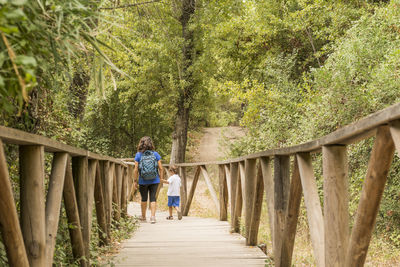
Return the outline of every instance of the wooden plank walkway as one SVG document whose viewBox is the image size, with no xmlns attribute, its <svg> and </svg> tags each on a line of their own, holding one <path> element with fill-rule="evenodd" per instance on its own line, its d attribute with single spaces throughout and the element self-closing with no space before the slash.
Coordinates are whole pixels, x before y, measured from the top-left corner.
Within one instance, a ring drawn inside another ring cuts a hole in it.
<svg viewBox="0 0 400 267">
<path fill-rule="evenodd" d="M 115 258 L 115 266 L 215 266 L 265 266 L 265 256 L 258 247 L 246 247 L 244 238 L 238 234 L 231 234 L 228 222 L 223 222 L 210 218 L 184 217 L 180 222 L 175 217 L 173 222 L 166 220 L 167 212 L 157 212 L 157 224 L 142 223 L 138 230 L 134 233 L 133 237 L 122 244 L 123 248 Z M 128 209 L 129 215 L 140 215 L 140 208 L 137 203 L 130 203 Z"/>
</svg>

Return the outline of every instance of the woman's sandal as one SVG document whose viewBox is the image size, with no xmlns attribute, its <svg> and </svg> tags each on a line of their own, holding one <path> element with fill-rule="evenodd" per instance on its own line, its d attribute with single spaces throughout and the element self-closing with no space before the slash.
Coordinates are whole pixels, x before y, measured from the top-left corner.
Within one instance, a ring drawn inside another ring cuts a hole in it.
<svg viewBox="0 0 400 267">
<path fill-rule="evenodd" d="M 167 216 L 166 219 L 169 220 L 173 220 L 173 216 Z"/>
</svg>

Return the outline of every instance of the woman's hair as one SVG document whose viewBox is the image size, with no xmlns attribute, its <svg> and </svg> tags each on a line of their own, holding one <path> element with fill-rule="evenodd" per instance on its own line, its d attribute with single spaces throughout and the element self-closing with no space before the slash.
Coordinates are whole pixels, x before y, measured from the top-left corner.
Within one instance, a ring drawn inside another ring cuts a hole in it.
<svg viewBox="0 0 400 267">
<path fill-rule="evenodd" d="M 175 174 L 178 174 L 178 167 L 176 165 L 173 165 L 169 166 L 169 171 L 170 171 Z"/>
<path fill-rule="evenodd" d="M 155 150 L 155 148 L 153 144 L 153 142 L 151 138 L 147 136 L 145 136 L 141 138 L 137 147 L 137 151 L 140 152 L 145 152 L 147 150 Z"/>
</svg>

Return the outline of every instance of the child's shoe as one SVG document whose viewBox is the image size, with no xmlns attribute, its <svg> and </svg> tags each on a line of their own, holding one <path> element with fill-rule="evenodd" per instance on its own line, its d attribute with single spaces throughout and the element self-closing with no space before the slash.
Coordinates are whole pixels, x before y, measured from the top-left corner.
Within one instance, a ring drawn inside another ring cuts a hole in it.
<svg viewBox="0 0 400 267">
<path fill-rule="evenodd" d="M 167 216 L 166 219 L 169 220 L 173 220 L 173 216 Z"/>
<path fill-rule="evenodd" d="M 150 219 L 151 224 L 155 224 L 156 222 L 156 220 L 154 216 L 153 215 Z"/>
</svg>

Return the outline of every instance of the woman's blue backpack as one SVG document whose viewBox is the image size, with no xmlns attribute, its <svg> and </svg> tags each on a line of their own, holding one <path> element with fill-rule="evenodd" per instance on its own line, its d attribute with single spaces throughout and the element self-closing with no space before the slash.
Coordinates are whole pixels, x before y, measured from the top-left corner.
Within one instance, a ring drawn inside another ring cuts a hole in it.
<svg viewBox="0 0 400 267">
<path fill-rule="evenodd" d="M 143 152 L 140 159 L 139 164 L 140 177 L 144 179 L 145 180 L 151 180 L 157 178 L 158 172 L 158 163 L 153 151 L 149 150 L 148 150 L 144 152 Z"/>
</svg>

